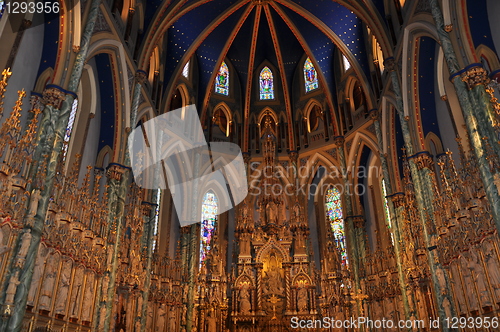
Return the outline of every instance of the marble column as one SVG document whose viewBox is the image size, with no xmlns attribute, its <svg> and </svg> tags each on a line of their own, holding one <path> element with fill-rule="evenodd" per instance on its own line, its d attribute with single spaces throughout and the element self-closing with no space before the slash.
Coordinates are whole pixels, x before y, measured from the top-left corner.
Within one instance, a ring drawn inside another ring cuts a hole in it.
<svg viewBox="0 0 500 332">
<path fill-rule="evenodd" d="M 64 141 L 64 137 L 68 123 L 73 101 L 77 95 L 71 91 L 76 91 L 78 87 L 87 55 L 101 0 L 92 0 L 88 17 L 82 37 L 81 48 L 74 62 L 68 89 L 65 94 L 60 91 L 56 91 L 55 102 L 44 113 L 44 120 L 39 140 L 44 153 L 47 157 L 46 162 L 46 171 L 41 188 L 41 196 L 38 203 L 37 212 L 32 223 L 25 223 L 25 228 L 20 233 L 13 250 L 11 263 L 6 274 L 6 281 L 10 280 L 12 276 L 18 274 L 20 284 L 16 287 L 15 302 L 13 308 L 7 311 L 7 318 L 2 320 L 0 327 L 1 331 L 17 332 L 21 330 L 26 308 L 27 297 L 33 275 L 33 271 L 51 195 L 53 188 L 57 165 Z M 3 287 L 0 299 L 2 303 L 5 299 L 6 291 L 9 285 L 8 281 Z M 16 257 L 24 255 L 22 264 Z M 21 251 L 28 246 L 26 255 Z M 38 153 L 38 156 L 45 156 Z"/>
<path fill-rule="evenodd" d="M 499 152 L 498 141 L 492 138 L 497 137 L 490 121 L 487 109 L 478 105 L 478 101 L 474 102 L 472 95 L 482 93 L 478 90 L 484 90 L 484 85 L 480 84 L 474 85 L 474 77 L 469 73 L 465 73 L 465 82 L 459 75 L 464 73 L 464 71 L 460 71 L 457 57 L 448 33 L 445 29 L 443 14 L 439 5 L 438 0 L 428 0 L 431 7 L 432 15 L 434 19 L 439 40 L 451 75 L 450 77 L 455 87 L 469 136 L 472 149 L 478 161 L 478 166 L 480 175 L 483 182 L 486 195 L 491 205 L 491 212 L 493 216 L 497 230 L 500 232 L 500 195 L 494 182 L 494 178 L 488 162 L 488 158 L 484 144 L 483 139 L 488 140 L 497 157 L 500 157 Z M 478 91 L 470 92 L 469 87 Z"/>
<path fill-rule="evenodd" d="M 446 297 L 448 302 L 452 303 L 451 297 L 451 289 L 448 280 L 438 279 L 438 274 L 443 275 L 443 267 L 441 266 L 437 252 L 433 249 L 435 236 L 429 226 L 434 226 L 434 209 L 432 203 L 432 197 L 424 186 L 427 181 L 422 178 L 429 175 L 421 172 L 417 166 L 414 152 L 414 148 L 408 125 L 408 118 L 404 116 L 402 93 L 398 74 L 395 67 L 394 57 L 384 60 L 384 66 L 389 72 L 396 100 L 396 109 L 401 125 L 403 137 L 407 154 L 414 158 L 408 158 L 412 181 L 415 188 L 415 193 L 423 234 L 422 233 L 427 249 L 427 261 L 429 266 L 433 288 L 440 320 L 443 321 L 447 318 L 443 304 Z M 443 326 L 443 332 L 457 331 L 454 329 Z M 454 316 L 455 310 L 452 304 L 450 309 Z"/>
<path fill-rule="evenodd" d="M 141 332 L 146 332 L 146 325 L 148 301 L 151 284 L 151 273 L 153 253 L 154 230 L 155 226 L 157 209 L 158 208 L 157 204 L 143 203 L 144 215 L 145 222 L 144 225 L 144 240 L 145 238 L 144 248 L 146 252 L 146 257 L 145 280 L 142 292 L 142 305 L 141 312 L 138 313 L 136 319 L 140 319 L 141 325 Z M 157 191 L 153 191 L 152 201 L 156 203 L 159 199 Z"/>
<path fill-rule="evenodd" d="M 410 319 L 411 314 L 416 308 L 410 308 L 406 290 L 407 286 L 403 267 L 401 246 L 404 246 L 403 242 L 403 238 L 401 234 L 401 226 L 404 222 L 401 209 L 395 209 L 392 199 L 388 199 L 385 197 L 389 211 L 389 217 L 392 221 L 389 228 L 394 240 L 394 252 L 395 250 L 399 286 L 401 291 L 405 317 L 406 320 Z M 386 157 L 383 148 L 384 147 L 382 133 L 379 118 L 379 111 L 375 109 L 370 111 L 370 116 L 374 123 L 378 144 L 380 151 L 379 155 L 385 184 L 386 192 L 387 195 L 393 195 L 393 188 Z"/>
<path fill-rule="evenodd" d="M 110 330 L 113 307 L 113 301 L 116 291 L 116 283 L 119 261 L 118 255 L 119 253 L 123 228 L 123 224 L 122 220 L 124 216 L 126 194 L 128 189 L 130 170 L 128 167 L 117 164 L 113 164 L 108 168 L 109 187 L 108 191 L 109 207 L 109 218 L 108 222 L 111 227 L 108 239 L 112 238 L 115 242 L 108 242 L 108 250 L 112 250 L 107 255 L 111 254 L 111 266 L 107 273 L 109 277 L 109 282 L 107 290 L 103 290 L 106 294 L 106 301 L 101 302 L 101 307 L 105 313 L 104 324 L 101 331 L 106 332 Z"/>
</svg>

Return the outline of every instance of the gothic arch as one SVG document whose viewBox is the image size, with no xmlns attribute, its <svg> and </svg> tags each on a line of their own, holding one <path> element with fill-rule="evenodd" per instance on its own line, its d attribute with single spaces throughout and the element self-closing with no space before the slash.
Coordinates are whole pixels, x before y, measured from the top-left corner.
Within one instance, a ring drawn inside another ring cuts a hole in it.
<svg viewBox="0 0 500 332">
<path fill-rule="evenodd" d="M 104 164 L 105 157 L 107 156 L 111 159 L 109 159 L 110 162 L 113 155 L 113 151 L 112 148 L 108 145 L 106 145 L 100 150 L 97 156 L 96 161 L 95 167 L 104 169 L 105 165 Z"/>
<path fill-rule="evenodd" d="M 444 151 L 443 146 L 441 140 L 435 133 L 431 132 L 430 132 L 426 135 L 425 140 L 425 144 L 426 150 L 430 152 L 432 155 L 432 148 L 431 150 L 432 145 L 434 145 L 436 154 L 434 155 L 438 155 L 445 152 Z"/>
<path fill-rule="evenodd" d="M 328 174 L 332 174 L 337 171 L 339 172 L 338 174 L 340 175 L 340 165 L 337 160 L 333 158 L 333 156 L 327 153 L 322 152 L 320 153 L 316 153 L 308 159 L 307 163 L 306 163 L 305 167 L 308 171 L 307 176 L 301 176 L 300 185 L 311 185 L 314 179 L 317 170 L 321 167 L 325 167 Z M 334 149 L 337 154 L 336 148 L 332 148 L 333 151 Z M 304 175 L 303 173 L 298 174 Z"/>
<path fill-rule="evenodd" d="M 314 284 L 311 278 L 305 273 L 301 270 L 293 279 L 291 285 L 294 286 L 298 286 L 299 281 L 302 280 L 307 280 L 309 286 L 314 285 Z"/>
<path fill-rule="evenodd" d="M 45 69 L 39 76 L 36 82 L 34 90 L 38 93 L 42 93 L 45 88 L 46 85 L 50 83 L 52 78 L 54 74 L 54 71 L 52 67 L 48 67 L 50 68 Z"/>
<path fill-rule="evenodd" d="M 123 44 L 116 40 L 107 38 L 97 40 L 92 43 L 89 48 L 88 59 L 92 58 L 96 55 L 102 53 L 108 53 L 112 61 L 115 65 L 112 71 L 114 77 L 115 83 L 122 85 L 123 89 L 117 89 L 116 87 L 115 101 L 117 109 L 115 109 L 116 121 L 115 133 L 122 133 L 125 128 L 131 127 L 130 121 L 131 119 L 131 103 L 129 82 L 126 75 L 129 70 L 126 53 Z M 116 149 L 114 159 L 119 160 L 120 154 L 122 154 L 126 147 L 127 141 L 124 135 L 118 135 L 117 137 L 121 138 L 115 144 L 118 149 Z"/>
<path fill-rule="evenodd" d="M 430 22 L 424 21 L 417 21 L 408 25 L 404 30 L 403 43 L 404 47 L 401 55 L 402 61 L 402 73 L 401 78 L 403 76 L 401 90 L 404 91 L 410 91 L 410 89 L 414 89 L 413 82 L 412 71 L 414 67 L 415 59 L 415 41 L 417 38 L 425 36 L 430 37 L 437 41 L 438 39 L 437 33 L 435 27 Z M 410 115 L 408 110 L 413 110 L 409 98 L 403 98 L 404 110 L 405 116 Z"/>
<path fill-rule="evenodd" d="M 497 70 L 500 69 L 500 63 L 497 54 L 487 46 L 483 44 L 480 44 L 476 49 L 476 53 L 479 59 L 483 59 L 486 61 L 489 68 L 488 74 Z"/>
<path fill-rule="evenodd" d="M 154 118 L 155 116 L 155 114 L 153 108 L 149 106 L 147 106 L 142 108 L 138 111 L 136 120 L 137 122 L 138 123 L 134 124 L 134 128 L 136 128 L 139 121 L 144 118 L 147 121 Z"/>
<path fill-rule="evenodd" d="M 272 252 L 275 252 L 279 254 L 281 259 L 281 262 L 287 261 L 290 259 L 289 255 L 286 251 L 274 238 L 270 238 L 266 244 L 264 244 L 257 254 L 255 258 L 256 263 L 257 262 L 263 262 L 263 260 L 266 256 Z"/>
<path fill-rule="evenodd" d="M 346 164 L 348 168 L 351 165 L 359 166 L 359 155 L 361 148 L 364 143 L 371 151 L 378 152 L 379 148 L 378 143 L 375 141 L 365 133 L 357 132 L 352 140 L 351 148 L 347 157 Z"/>
</svg>

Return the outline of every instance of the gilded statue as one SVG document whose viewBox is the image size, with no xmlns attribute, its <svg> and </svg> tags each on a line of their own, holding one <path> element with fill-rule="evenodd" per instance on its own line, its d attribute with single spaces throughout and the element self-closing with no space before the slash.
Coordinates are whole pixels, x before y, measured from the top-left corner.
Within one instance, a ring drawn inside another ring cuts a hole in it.
<svg viewBox="0 0 500 332">
<path fill-rule="evenodd" d="M 269 270 L 266 273 L 266 280 L 267 278 L 266 285 L 266 293 L 278 294 L 282 293 L 283 289 L 280 272 L 277 266 L 271 266 Z"/>
<path fill-rule="evenodd" d="M 267 205 L 266 207 L 266 211 L 267 223 L 277 223 L 278 215 L 278 209 L 276 204 L 274 201 L 270 201 Z"/>
<path fill-rule="evenodd" d="M 301 287 L 297 292 L 297 304 L 298 312 L 301 313 L 306 313 L 308 308 L 308 297 L 307 290 L 305 287 Z"/>
<path fill-rule="evenodd" d="M 244 287 L 240 289 L 239 296 L 240 309 L 240 313 L 244 314 L 248 314 L 249 313 L 251 309 L 250 296 L 249 291 L 247 287 Z"/>
</svg>

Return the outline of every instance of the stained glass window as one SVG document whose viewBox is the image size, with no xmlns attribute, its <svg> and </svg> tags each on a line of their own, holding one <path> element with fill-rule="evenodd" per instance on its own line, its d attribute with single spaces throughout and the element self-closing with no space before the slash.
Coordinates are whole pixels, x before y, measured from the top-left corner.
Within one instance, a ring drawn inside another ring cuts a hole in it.
<svg viewBox="0 0 500 332">
<path fill-rule="evenodd" d="M 351 65 L 349 61 L 345 55 L 342 55 L 343 62 L 344 68 L 345 71 L 349 70 L 351 67 Z"/>
<path fill-rule="evenodd" d="M 262 70 L 260 74 L 260 100 L 270 100 L 274 99 L 274 88 L 273 75 L 271 70 L 266 66 Z"/>
<path fill-rule="evenodd" d="M 385 179 L 382 179 L 382 190 L 384 206 L 384 212 L 388 227 L 390 231 L 391 238 L 392 244 L 394 244 L 394 240 L 393 235 L 391 231 L 392 225 L 390 212 L 389 210 L 387 198 L 386 199 L 387 193 L 386 188 Z"/>
<path fill-rule="evenodd" d="M 305 61 L 303 70 L 304 72 L 305 87 L 306 93 L 316 89 L 318 88 L 318 82 L 317 73 L 314 66 L 309 57 Z"/>
<path fill-rule="evenodd" d="M 184 67 L 182 71 L 182 75 L 186 78 L 188 78 L 189 74 L 189 69 L 190 61 L 188 61 Z"/>
<path fill-rule="evenodd" d="M 229 70 L 227 64 L 223 62 L 216 77 L 215 88 L 215 92 L 224 95 L 228 96 L 229 94 Z"/>
<path fill-rule="evenodd" d="M 160 214 L 161 191 L 161 189 L 157 189 L 156 196 L 156 204 L 154 221 L 153 232 L 153 246 L 152 244 L 153 252 L 156 248 L 158 231 L 159 220 Z"/>
<path fill-rule="evenodd" d="M 74 99 L 72 106 L 72 110 L 71 110 L 68 122 L 68 124 L 64 138 L 63 153 L 63 159 L 67 158 L 66 157 L 67 151 L 69 147 L 69 144 L 77 112 L 78 108 L 78 99 Z"/>
<path fill-rule="evenodd" d="M 210 191 L 204 195 L 202 207 L 201 222 L 200 247 L 200 266 L 201 266 L 207 255 L 210 250 L 210 243 L 217 218 L 218 212 L 218 203 L 216 195 Z"/>
<path fill-rule="evenodd" d="M 5 4 L 4 0 L 0 0 L 0 19 L 3 15 Z"/>
<path fill-rule="evenodd" d="M 336 243 L 337 247 L 340 249 L 342 262 L 343 266 L 348 264 L 346 242 L 344 223 L 343 217 L 343 213 L 341 201 L 341 196 L 339 191 L 336 187 L 332 187 L 327 190 L 326 197 L 326 212 Z"/>
</svg>

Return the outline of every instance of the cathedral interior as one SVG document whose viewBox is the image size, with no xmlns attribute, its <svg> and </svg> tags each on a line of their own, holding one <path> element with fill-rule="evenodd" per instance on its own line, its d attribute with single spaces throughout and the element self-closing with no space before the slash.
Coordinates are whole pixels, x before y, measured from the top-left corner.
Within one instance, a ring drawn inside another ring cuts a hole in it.
<svg viewBox="0 0 500 332">
<path fill-rule="evenodd" d="M 500 103 L 500 58 L 500 0 L 40 0 L 36 2 L 0 0 L 0 317 L 0 331 L 109 332 L 459 331 L 500 331 Z M 202 146 L 232 146 L 218 156 L 198 156 L 183 137 L 162 141 L 168 133 L 157 131 L 159 139 L 149 136 L 152 122 L 170 114 L 181 114 L 171 125 L 179 133 L 200 129 Z M 231 163 L 232 152 L 245 174 L 240 178 L 227 171 L 226 186 L 205 179 Z M 130 149 L 132 133 L 144 134 L 145 149 L 136 154 Z M 185 224 L 180 216 L 181 204 L 195 220 Z M 233 182 L 243 183 L 245 195 L 238 201 Z M 147 176 L 136 173 L 151 163 L 156 165 Z M 196 183 L 190 191 L 180 192 L 179 183 Z M 166 165 L 160 155 L 171 156 Z M 234 199 L 224 202 L 224 192 Z"/>
</svg>

